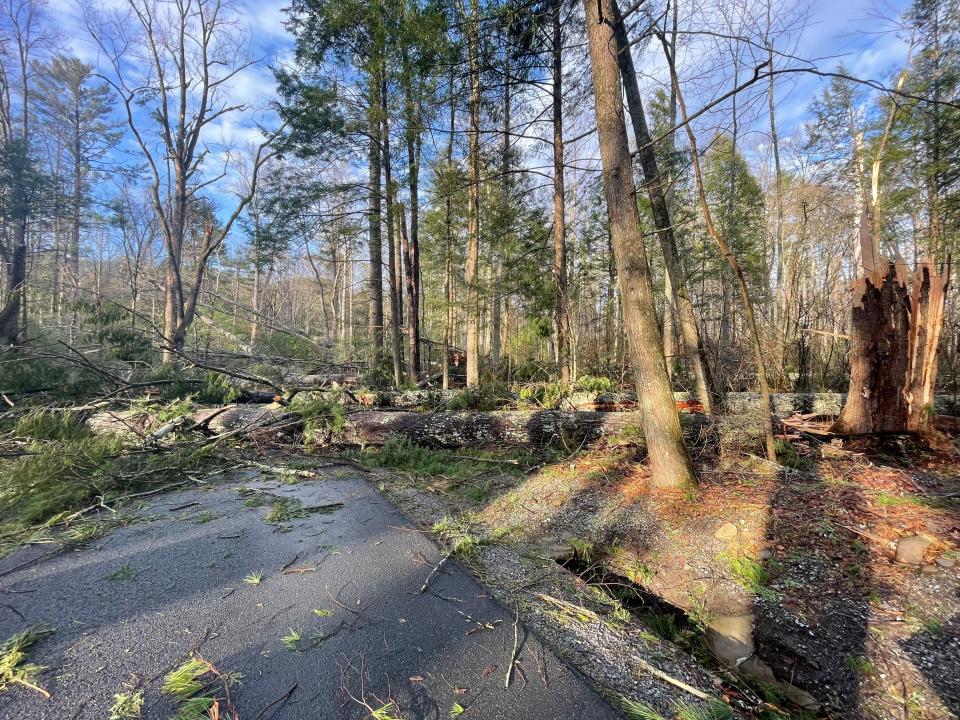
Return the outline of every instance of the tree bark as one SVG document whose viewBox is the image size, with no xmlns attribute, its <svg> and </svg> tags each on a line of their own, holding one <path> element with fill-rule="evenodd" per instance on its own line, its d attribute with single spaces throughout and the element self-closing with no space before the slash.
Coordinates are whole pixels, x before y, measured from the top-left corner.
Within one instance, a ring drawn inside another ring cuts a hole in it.
<svg viewBox="0 0 960 720">
<path fill-rule="evenodd" d="M 512 222 L 512 216 L 508 210 L 512 185 L 511 166 L 512 91 L 512 82 L 510 56 L 512 49 L 508 45 L 504 50 L 504 76 L 503 125 L 501 155 L 501 183 L 500 212 Z M 491 364 L 495 373 L 499 367 L 502 349 L 501 345 L 502 325 L 502 297 L 500 291 L 502 269 L 498 249 L 493 247 L 494 283 L 492 290 L 491 325 Z M 501 227 L 501 233 L 508 233 L 511 228 Z"/>
<path fill-rule="evenodd" d="M 445 242 L 444 263 L 444 333 L 442 367 L 442 390 L 448 390 L 450 383 L 450 350 L 453 344 L 452 257 L 453 229 L 452 189 L 448 182 L 445 190 L 444 223 L 444 238 Z M 455 68 L 451 65 L 449 81 L 449 130 L 445 158 L 447 171 L 452 170 L 453 141 L 456 122 L 456 99 L 454 87 Z"/>
<path fill-rule="evenodd" d="M 777 459 L 770 402 L 770 393 L 766 373 L 758 325 L 755 317 L 753 305 L 743 270 L 723 234 L 714 223 L 707 199 L 699 158 L 696 137 L 690 124 L 675 65 L 675 60 L 665 37 L 662 33 L 657 33 L 662 45 L 666 56 L 682 122 L 685 128 L 690 146 L 691 158 L 696 186 L 704 221 L 708 234 L 715 242 L 734 274 L 743 304 L 757 368 L 758 383 L 763 405 L 765 440 L 767 459 L 775 463 Z"/>
<path fill-rule="evenodd" d="M 480 86 L 478 25 L 480 0 L 471 0 L 471 15 L 467 22 L 470 81 L 469 171 L 470 177 L 468 212 L 468 241 L 465 268 L 466 302 L 466 386 L 471 387 L 479 385 L 479 332 L 480 314 L 478 276 L 480 228 L 480 170 L 479 125 Z"/>
<path fill-rule="evenodd" d="M 406 143 L 410 213 L 409 234 L 402 232 L 405 263 L 405 279 L 407 290 L 408 362 L 408 373 L 412 381 L 417 382 L 421 368 L 420 345 L 420 315 L 422 290 L 420 285 L 419 234 L 419 188 L 421 124 L 413 87 L 412 71 L 406 46 L 403 46 L 402 51 L 406 123 L 405 137 Z M 405 230 L 405 223 L 401 212 L 401 230 Z"/>
<path fill-rule="evenodd" d="M 938 348 L 943 325 L 945 302 L 950 270 L 949 262 L 940 272 L 929 258 L 921 262 L 911 282 L 903 259 L 893 262 L 882 258 L 879 266 L 887 268 L 884 276 L 877 271 L 864 275 L 853 285 L 850 339 L 850 386 L 841 415 L 831 429 L 836 433 L 853 435 L 911 432 L 930 438 L 934 433 L 934 397 L 937 369 Z"/>
<path fill-rule="evenodd" d="M 368 121 L 370 135 L 368 156 L 369 163 L 368 233 L 370 297 L 369 326 L 371 346 L 370 350 L 369 365 L 371 371 L 376 371 L 381 361 L 384 342 L 384 322 L 383 299 L 382 263 L 381 198 L 381 120 L 380 82 L 375 72 L 371 71 L 369 80 L 370 102 Z"/>
<path fill-rule="evenodd" d="M 619 64 L 639 157 L 658 238 L 660 242 L 671 290 L 673 303 L 676 307 L 680 330 L 694 378 L 697 396 L 707 414 L 712 413 L 715 402 L 715 392 L 693 305 L 690 298 L 677 246 L 672 220 L 654 147 L 648 128 L 627 34 L 621 19 L 615 25 Z M 672 332 L 672 328 L 664 327 L 664 336 Z M 613 5 L 619 19 L 619 10 L 614 1 Z"/>
<path fill-rule="evenodd" d="M 554 252 L 553 277 L 555 288 L 555 318 L 557 333 L 557 358 L 560 382 L 566 384 L 571 381 L 570 362 L 570 339 L 567 285 L 564 162 L 562 99 L 563 91 L 561 10 L 563 4 L 561 0 L 554 0 L 551 16 L 552 32 L 552 107 L 554 176 L 553 181 L 553 230 Z"/>
<path fill-rule="evenodd" d="M 400 312 L 401 303 L 399 282 L 400 276 L 398 265 L 400 259 L 396 246 L 395 229 L 395 189 L 392 179 L 392 162 L 390 149 L 387 92 L 387 85 L 385 75 L 381 80 L 381 94 L 384 111 L 382 115 L 382 138 L 384 181 L 386 193 L 386 225 L 387 229 L 390 317 L 390 347 L 395 387 L 401 387 L 403 376 L 400 330 L 401 321 Z"/>
<path fill-rule="evenodd" d="M 606 200 L 613 248 L 616 260 L 625 327 L 629 338 L 633 369 L 643 413 L 643 428 L 647 439 L 652 483 L 657 487 L 689 487 L 697 483 L 692 463 L 684 441 L 665 366 L 661 339 L 657 322 L 647 258 L 640 226 L 620 91 L 620 76 L 613 28 L 617 21 L 612 0 L 584 0 L 589 49 L 593 71 L 596 114 Z"/>
</svg>

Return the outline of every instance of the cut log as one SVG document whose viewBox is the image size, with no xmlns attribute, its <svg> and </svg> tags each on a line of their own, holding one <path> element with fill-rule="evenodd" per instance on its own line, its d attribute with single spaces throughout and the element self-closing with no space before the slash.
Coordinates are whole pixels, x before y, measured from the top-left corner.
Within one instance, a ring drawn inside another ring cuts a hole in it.
<svg viewBox="0 0 960 720">
<path fill-rule="evenodd" d="M 400 435 L 418 444 L 444 448 L 516 445 L 541 447 L 556 444 L 565 444 L 572 449 L 587 443 L 621 434 L 642 441 L 641 413 L 566 412 L 550 410 L 534 411 L 462 412 L 440 412 L 426 414 L 400 411 L 387 413 L 374 411 L 359 412 L 348 416 L 345 427 L 335 438 L 336 443 L 355 445 L 382 445 L 392 435 Z M 695 439 L 710 423 L 704 416 L 684 415 L 681 422 L 688 439 Z"/>
</svg>

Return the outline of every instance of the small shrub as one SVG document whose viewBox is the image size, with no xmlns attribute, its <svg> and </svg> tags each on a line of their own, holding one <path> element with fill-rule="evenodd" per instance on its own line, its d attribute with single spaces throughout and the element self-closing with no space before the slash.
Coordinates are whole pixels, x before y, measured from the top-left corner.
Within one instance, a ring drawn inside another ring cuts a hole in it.
<svg viewBox="0 0 960 720">
<path fill-rule="evenodd" d="M 554 409 L 560 406 L 564 400 L 570 396 L 573 390 L 571 385 L 563 383 L 539 383 L 541 384 L 526 385 L 520 388 L 519 395 L 521 402 L 547 409 Z"/>
<path fill-rule="evenodd" d="M 433 533 L 447 544 L 452 554 L 462 559 L 468 558 L 481 548 L 484 543 L 483 539 L 470 532 L 470 522 L 466 519 L 456 520 L 446 516 L 442 520 L 434 524 L 432 528 Z"/>
<path fill-rule="evenodd" d="M 763 414 L 758 407 L 752 407 L 745 410 L 721 415 L 717 417 L 717 428 L 720 456 L 726 458 L 734 458 L 747 454 L 764 453 L 765 432 Z"/>
<path fill-rule="evenodd" d="M 500 409 L 511 401 L 510 393 L 504 385 L 490 382 L 482 384 L 476 387 L 461 390 L 446 402 L 446 409 L 453 411 L 475 410 L 482 411 L 490 411 Z"/>
<path fill-rule="evenodd" d="M 778 460 L 783 466 L 798 470 L 805 470 L 810 469 L 811 463 L 809 459 L 800 456 L 797 451 L 790 442 L 782 439 L 775 440 L 775 447 Z"/>
<path fill-rule="evenodd" d="M 615 388 L 613 382 L 607 377 L 600 377 L 585 375 L 578 378 L 574 386 L 576 390 L 587 392 L 593 392 L 597 393 L 606 392 L 612 392 Z"/>
</svg>

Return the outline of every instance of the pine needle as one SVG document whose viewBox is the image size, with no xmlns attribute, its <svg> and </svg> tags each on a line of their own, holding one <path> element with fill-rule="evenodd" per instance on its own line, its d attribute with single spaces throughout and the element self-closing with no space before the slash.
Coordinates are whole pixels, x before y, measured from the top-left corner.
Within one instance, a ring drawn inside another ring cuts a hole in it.
<svg viewBox="0 0 960 720">
<path fill-rule="evenodd" d="M 27 650 L 41 640 L 54 632 L 53 628 L 43 625 L 34 625 L 21 632 L 10 637 L 0 648 L 0 693 L 4 692 L 14 685 L 19 685 L 35 691 L 49 700 L 50 695 L 47 691 L 35 684 L 32 680 L 46 668 L 35 664 L 26 662 L 27 656 Z"/>
</svg>

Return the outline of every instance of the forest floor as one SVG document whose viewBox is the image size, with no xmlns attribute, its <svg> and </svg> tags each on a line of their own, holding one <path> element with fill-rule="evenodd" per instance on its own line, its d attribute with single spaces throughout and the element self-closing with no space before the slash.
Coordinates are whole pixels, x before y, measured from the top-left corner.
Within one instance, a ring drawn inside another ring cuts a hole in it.
<svg viewBox="0 0 960 720">
<path fill-rule="evenodd" d="M 170 718 L 188 709 L 189 698 L 177 699 L 169 674 L 193 660 L 197 679 L 218 702 L 219 717 L 264 720 L 268 718 L 530 718 L 617 718 L 617 713 L 574 671 L 551 653 L 455 561 L 430 574 L 444 556 L 427 534 L 417 531 L 365 481 L 362 470 L 305 459 L 298 466 L 315 468 L 316 478 L 282 482 L 257 470 L 213 472 L 192 489 L 161 494 L 116 511 L 124 519 L 107 535 L 48 557 L 50 545 L 28 546 L 4 558 L 0 566 L 0 635 L 7 638 L 27 625 L 56 630 L 29 649 L 29 661 L 47 668 L 31 679 L 32 688 L 13 683 L 0 696 L 0 717 L 36 719 Z"/>
<path fill-rule="evenodd" d="M 575 573 L 581 602 L 597 613 L 596 623 L 619 624 L 636 638 L 635 625 L 678 646 L 720 677 L 724 698 L 751 715 L 779 710 L 809 717 L 936 719 L 957 717 L 960 712 L 960 462 L 954 450 L 938 452 L 917 447 L 905 438 L 892 438 L 878 445 L 826 442 L 806 433 L 793 437 L 786 468 L 740 455 L 729 461 L 706 449 L 698 460 L 701 485 L 697 492 L 651 494 L 645 469 L 630 447 L 599 448 L 518 472 L 490 462 L 481 472 L 434 475 L 418 472 L 419 459 L 384 458 L 408 472 L 383 476 L 380 487 L 408 514 L 427 525 L 439 521 L 461 525 L 482 541 L 484 552 L 476 557 L 481 577 L 496 578 L 506 557 L 521 559 L 535 589 L 539 576 L 535 566 L 561 565 Z M 579 659 L 577 665 L 601 684 L 610 681 L 608 663 L 619 656 L 599 648 L 592 663 Z M 738 663 L 750 680 L 722 669 Z M 618 692 L 634 696 L 621 681 Z"/>
<path fill-rule="evenodd" d="M 32 413 L 18 419 L 3 480 L 26 500 L 6 510 L 2 553 L 18 548 L 0 560 L 0 638 L 13 638 L 0 648 L 0 715 L 16 717 L 170 717 L 176 705 L 217 700 L 221 718 L 240 707 L 243 720 L 305 716 L 358 718 L 527 717 L 667 719 L 790 718 L 944 720 L 960 714 L 960 457 L 953 446 L 931 451 L 902 436 L 866 443 L 833 439 L 809 416 L 789 418 L 778 439 L 780 465 L 753 456 L 757 418 L 740 411 L 702 425 L 694 446 L 701 486 L 684 492 L 651 491 L 638 434 L 608 435 L 593 445 L 433 449 L 394 434 L 366 449 L 316 446 L 310 423 L 326 438 L 344 411 L 307 403 L 294 420 L 286 410 L 232 405 L 212 412 L 178 402 L 94 415 L 79 425 L 76 413 Z M 250 423 L 250 416 L 275 418 L 268 427 Z"/>
</svg>

